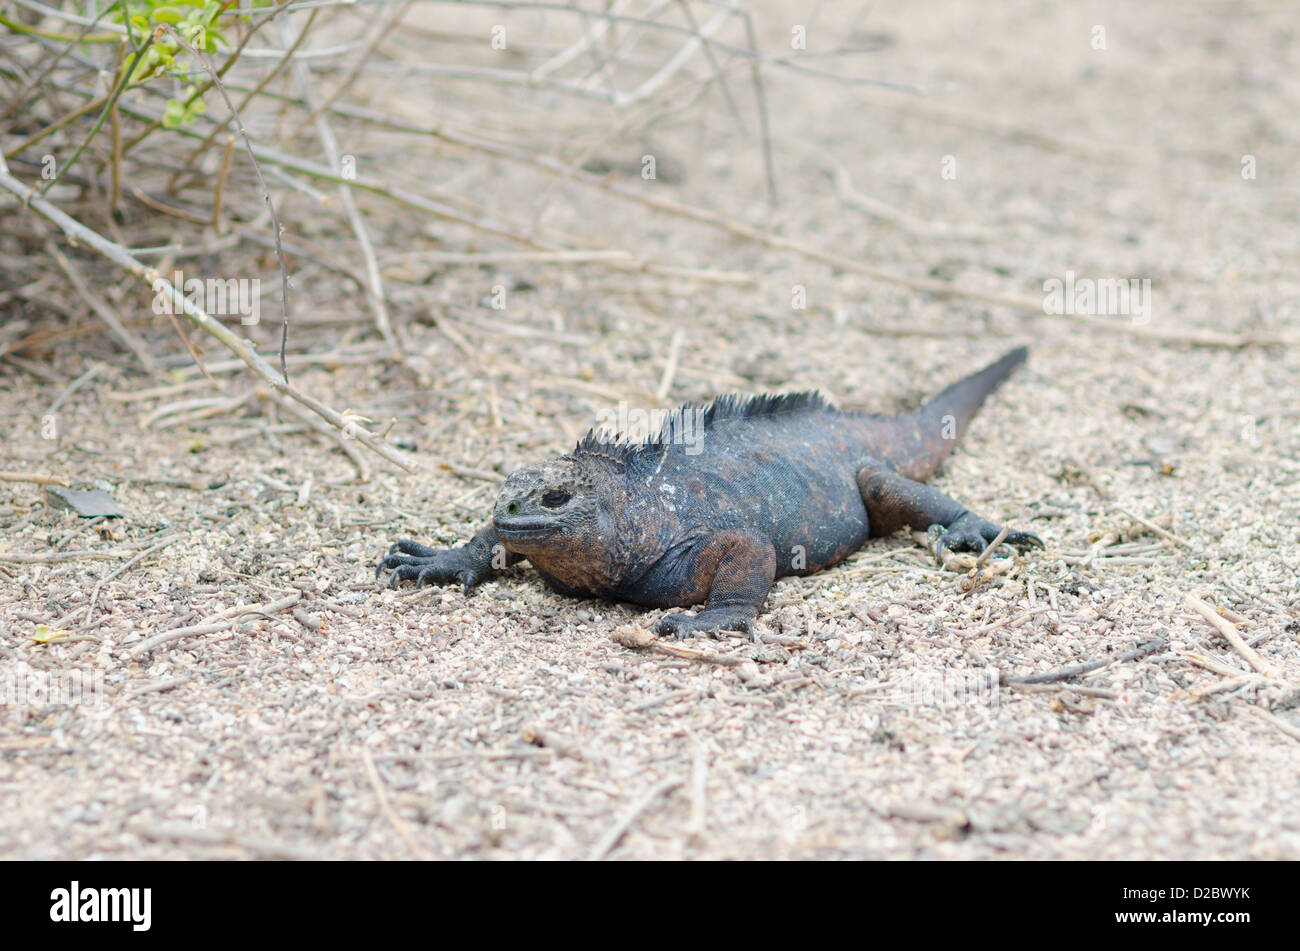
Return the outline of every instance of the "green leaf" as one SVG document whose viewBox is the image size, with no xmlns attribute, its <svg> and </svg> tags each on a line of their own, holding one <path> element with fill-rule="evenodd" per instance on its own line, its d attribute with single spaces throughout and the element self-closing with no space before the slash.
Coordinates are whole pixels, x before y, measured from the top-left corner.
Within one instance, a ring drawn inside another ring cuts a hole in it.
<svg viewBox="0 0 1300 951">
<path fill-rule="evenodd" d="M 49 627 L 41 623 L 35 630 L 33 634 L 29 636 L 29 639 L 37 643 L 45 644 L 68 636 L 68 631 Z"/>
<path fill-rule="evenodd" d="M 184 123 L 186 112 L 185 108 L 182 102 L 176 99 L 169 99 L 166 104 L 162 123 L 164 128 L 171 129 L 179 129 Z"/>
</svg>

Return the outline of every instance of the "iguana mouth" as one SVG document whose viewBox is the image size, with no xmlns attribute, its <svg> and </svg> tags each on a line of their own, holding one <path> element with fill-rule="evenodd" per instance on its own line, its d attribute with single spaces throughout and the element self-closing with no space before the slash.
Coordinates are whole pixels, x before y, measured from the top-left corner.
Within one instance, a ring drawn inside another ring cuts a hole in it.
<svg viewBox="0 0 1300 951">
<path fill-rule="evenodd" d="M 552 534 L 559 529 L 554 523 L 527 520 L 507 521 L 498 519 L 493 522 L 498 535 L 504 538 L 525 539 L 541 538 Z"/>
</svg>

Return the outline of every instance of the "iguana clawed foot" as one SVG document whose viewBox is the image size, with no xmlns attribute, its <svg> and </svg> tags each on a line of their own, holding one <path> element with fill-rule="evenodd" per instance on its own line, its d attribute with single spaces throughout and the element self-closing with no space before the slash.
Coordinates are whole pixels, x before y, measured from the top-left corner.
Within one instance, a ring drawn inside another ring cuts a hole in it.
<svg viewBox="0 0 1300 951">
<path fill-rule="evenodd" d="M 749 632 L 754 613 L 737 608 L 722 607 L 711 609 L 707 608 L 694 615 L 675 613 L 665 615 L 652 627 L 655 633 L 661 635 L 673 635 L 678 639 L 697 634 L 705 634 L 715 637 L 722 631 L 736 631 Z"/>
<path fill-rule="evenodd" d="M 386 570 L 392 571 L 389 582 L 389 587 L 396 588 L 399 581 L 413 580 L 417 587 L 441 583 L 460 582 L 464 594 L 485 578 L 485 571 L 462 549 L 436 549 L 421 545 L 411 540 L 400 540 L 391 547 L 389 553 L 376 567 L 376 578 Z"/>
<path fill-rule="evenodd" d="M 940 525 L 931 526 L 930 532 L 935 539 L 935 551 L 938 556 L 943 550 L 983 552 L 1002 530 L 1000 526 L 968 511 L 946 528 Z M 1043 548 L 1043 541 L 1031 533 L 1014 531 L 1005 536 L 1004 543 L 1019 548 Z"/>
</svg>

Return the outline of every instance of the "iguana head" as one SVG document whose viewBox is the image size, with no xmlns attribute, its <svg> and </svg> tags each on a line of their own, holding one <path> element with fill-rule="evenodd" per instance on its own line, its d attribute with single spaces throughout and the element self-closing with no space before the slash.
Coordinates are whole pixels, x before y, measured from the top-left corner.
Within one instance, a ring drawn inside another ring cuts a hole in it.
<svg viewBox="0 0 1300 951">
<path fill-rule="evenodd" d="M 503 485 L 493 512 L 494 527 L 504 548 L 527 558 L 541 573 L 573 591 L 600 594 L 616 590 L 628 577 L 660 557 L 661 518 L 653 499 L 638 491 L 630 476 L 641 459 L 638 448 L 622 444 L 608 445 L 592 432 L 570 454 L 512 473 Z"/>
<path fill-rule="evenodd" d="M 595 473 L 571 457 L 561 457 L 542 464 L 521 469 L 510 475 L 502 486 L 493 513 L 494 527 L 503 544 L 510 550 L 525 556 L 548 552 L 577 551 L 593 554 L 601 538 L 612 539 L 612 516 L 608 502 L 608 493 L 600 491 Z"/>
</svg>

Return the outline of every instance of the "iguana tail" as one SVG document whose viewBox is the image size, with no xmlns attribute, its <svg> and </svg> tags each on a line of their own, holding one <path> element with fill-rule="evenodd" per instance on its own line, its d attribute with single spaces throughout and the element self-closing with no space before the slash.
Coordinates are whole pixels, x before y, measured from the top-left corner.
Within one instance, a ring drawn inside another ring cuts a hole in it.
<svg viewBox="0 0 1300 951">
<path fill-rule="evenodd" d="M 1019 346 L 983 369 L 947 387 L 914 413 L 889 419 L 891 433 L 881 432 L 874 441 L 878 447 L 876 454 L 892 465 L 899 474 L 915 481 L 926 481 L 934 474 L 964 434 L 970 422 L 985 400 L 1027 357 L 1027 348 Z"/>
</svg>

